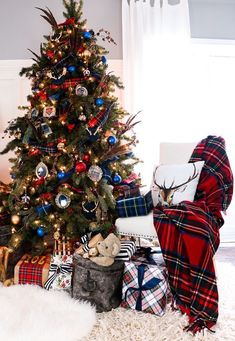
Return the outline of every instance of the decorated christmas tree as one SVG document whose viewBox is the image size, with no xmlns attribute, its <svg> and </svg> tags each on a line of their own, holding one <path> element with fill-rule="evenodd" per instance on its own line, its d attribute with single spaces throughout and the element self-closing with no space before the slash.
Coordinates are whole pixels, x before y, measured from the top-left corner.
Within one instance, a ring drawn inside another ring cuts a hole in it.
<svg viewBox="0 0 235 341">
<path fill-rule="evenodd" d="M 24 114 L 10 122 L 5 132 L 12 137 L 2 154 L 14 149 L 15 158 L 10 159 L 12 181 L 7 204 L 4 209 L 10 214 L 13 234 L 10 243 L 11 247 L 15 248 L 25 241 L 41 253 L 45 249 L 48 237 L 59 239 L 63 236 L 71 238 L 78 238 L 89 232 L 101 232 L 104 236 L 112 231 L 115 218 L 115 202 L 122 189 L 129 185 L 138 184 L 138 180 L 133 172 L 133 167 L 139 161 L 131 151 L 136 142 L 136 137 L 132 129 L 136 123 L 135 116 L 130 116 L 118 105 L 118 99 L 114 95 L 115 87 L 122 87 L 119 78 L 107 70 L 106 50 L 98 44 L 99 39 L 114 43 L 108 32 L 102 29 L 97 33 L 85 28 L 86 21 L 82 19 L 82 0 L 78 4 L 73 0 L 63 0 L 65 22 L 58 24 L 50 10 L 38 8 L 41 12 L 43 17 L 51 26 L 52 31 L 41 45 L 39 54 L 32 52 L 34 62 L 31 67 L 23 68 L 20 74 L 30 78 L 33 92 L 28 96 L 29 106 L 22 108 Z"/>
</svg>

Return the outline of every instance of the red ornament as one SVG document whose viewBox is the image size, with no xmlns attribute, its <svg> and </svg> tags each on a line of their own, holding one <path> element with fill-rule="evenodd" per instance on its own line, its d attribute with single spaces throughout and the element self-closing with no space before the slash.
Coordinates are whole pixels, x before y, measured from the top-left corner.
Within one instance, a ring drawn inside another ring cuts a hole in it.
<svg viewBox="0 0 235 341">
<path fill-rule="evenodd" d="M 40 185 L 44 183 L 45 179 L 44 177 L 40 177 L 39 179 L 35 181 L 34 185 L 34 189 L 35 188 Z"/>
<path fill-rule="evenodd" d="M 90 160 L 90 154 L 88 153 L 84 153 L 83 158 L 84 163 L 85 162 L 89 162 Z"/>
<path fill-rule="evenodd" d="M 97 117 L 96 119 L 95 117 L 91 119 L 88 123 L 88 127 L 90 128 L 94 128 L 98 123 Z"/>
<path fill-rule="evenodd" d="M 41 199 L 48 200 L 48 201 L 52 199 L 53 195 L 51 192 L 46 192 L 48 193 L 42 193 L 40 196 Z"/>
<path fill-rule="evenodd" d="M 46 53 L 46 54 L 49 58 L 53 58 L 54 56 L 54 52 L 52 50 L 48 50 Z"/>
<path fill-rule="evenodd" d="M 75 169 L 77 173 L 81 173 L 85 171 L 86 171 L 87 166 L 86 165 L 84 162 L 80 161 L 76 163 L 75 168 Z"/>
<path fill-rule="evenodd" d="M 30 155 L 28 156 L 35 156 L 39 154 L 40 152 L 40 150 L 36 148 L 31 148 L 33 149 L 30 149 L 28 154 Z"/>
<path fill-rule="evenodd" d="M 73 132 L 71 131 L 75 128 L 75 124 L 68 124 L 67 127 L 70 133 L 71 132 Z"/>
<path fill-rule="evenodd" d="M 79 54 L 80 53 L 84 52 L 85 48 L 84 46 L 80 46 L 78 50 Z"/>
</svg>

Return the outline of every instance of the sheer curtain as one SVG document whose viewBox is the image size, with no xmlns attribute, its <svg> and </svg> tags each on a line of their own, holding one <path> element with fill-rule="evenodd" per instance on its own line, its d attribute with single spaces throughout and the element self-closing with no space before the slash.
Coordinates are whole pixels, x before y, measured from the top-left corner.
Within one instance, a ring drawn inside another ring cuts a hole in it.
<svg viewBox="0 0 235 341">
<path fill-rule="evenodd" d="M 225 138 L 229 157 L 233 168 L 235 157 L 235 147 L 233 135 L 233 127 L 228 123 L 232 112 L 235 112 L 235 104 L 231 92 L 235 87 L 235 79 L 228 70 L 228 64 L 231 70 L 235 69 L 235 46 L 231 47 L 230 53 L 233 59 L 225 58 L 224 51 L 217 54 L 216 49 L 208 48 L 208 44 L 200 44 L 191 41 L 190 34 L 188 0 L 181 0 L 179 4 L 171 5 L 178 1 L 166 0 L 122 0 L 123 44 L 123 78 L 125 87 L 124 98 L 124 106 L 132 114 L 142 111 L 139 115 L 141 122 L 135 129 L 140 142 L 136 149 L 136 154 L 145 162 L 136 170 L 141 172 L 143 183 L 149 186 L 152 175 L 153 164 L 158 161 L 158 155 L 159 143 L 164 141 L 175 142 L 196 142 L 209 135 L 220 135 Z M 226 229 L 226 240 L 235 239 L 235 214 L 231 204 L 229 211 Z"/>
</svg>

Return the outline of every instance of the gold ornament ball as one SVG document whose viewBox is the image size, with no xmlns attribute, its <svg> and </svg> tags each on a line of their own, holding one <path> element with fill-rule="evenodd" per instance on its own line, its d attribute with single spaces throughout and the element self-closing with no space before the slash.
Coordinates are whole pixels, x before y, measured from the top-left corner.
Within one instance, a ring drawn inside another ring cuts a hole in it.
<svg viewBox="0 0 235 341">
<path fill-rule="evenodd" d="M 19 224 L 20 220 L 20 216 L 15 214 L 11 216 L 11 222 L 15 225 Z"/>
<path fill-rule="evenodd" d="M 37 190 L 33 187 L 31 187 L 29 188 L 30 194 L 34 194 L 36 191 Z"/>
</svg>

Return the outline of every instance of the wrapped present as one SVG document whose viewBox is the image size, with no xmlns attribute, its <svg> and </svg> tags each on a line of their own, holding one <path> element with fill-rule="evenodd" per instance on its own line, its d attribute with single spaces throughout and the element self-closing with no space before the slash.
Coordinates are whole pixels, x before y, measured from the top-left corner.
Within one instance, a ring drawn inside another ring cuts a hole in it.
<svg viewBox="0 0 235 341">
<path fill-rule="evenodd" d="M 119 200 L 125 198 L 127 198 L 139 196 L 141 195 L 140 192 L 140 187 L 135 185 L 136 186 L 132 186 L 128 184 L 121 184 L 123 185 L 115 186 L 114 190 L 117 190 L 119 195 Z"/>
<path fill-rule="evenodd" d="M 134 197 L 125 199 L 117 200 L 116 203 L 116 210 L 118 217 L 127 217 L 140 216 L 147 215 L 153 208 L 153 204 L 151 192 L 150 190 L 148 193 L 142 196 Z"/>
<path fill-rule="evenodd" d="M 125 308 L 129 308 L 149 313 L 155 314 L 159 316 L 164 315 L 167 301 L 168 284 L 167 283 L 166 271 L 165 268 L 145 263 L 135 262 L 129 261 L 131 262 L 125 262 L 125 266 L 123 279 L 122 296 L 122 301 L 121 306 Z"/>
<path fill-rule="evenodd" d="M 163 257 L 162 252 L 160 247 L 137 247 L 136 250 L 131 259 L 133 261 L 138 261 L 144 263 L 153 264 L 151 265 L 165 266 L 165 262 Z"/>
<path fill-rule="evenodd" d="M 48 253 L 48 255 L 32 256 L 28 254 L 25 254 L 18 262 L 15 267 L 14 274 L 14 284 L 31 284 L 38 285 L 42 287 L 43 287 L 48 277 L 49 270 L 51 257 Z"/>
<path fill-rule="evenodd" d="M 129 261 L 136 251 L 136 245 L 134 241 L 128 240 L 121 240 L 121 246 L 120 250 L 118 254 L 115 258 L 115 260 L 124 261 Z"/>
<path fill-rule="evenodd" d="M 60 255 L 58 254 L 53 256 L 51 262 L 49 270 L 49 275 L 47 280 L 44 285 L 45 289 L 50 290 L 50 289 L 54 289 L 61 290 L 61 289 L 70 290 L 71 288 L 71 282 L 72 274 L 73 270 L 72 255 Z"/>
</svg>

